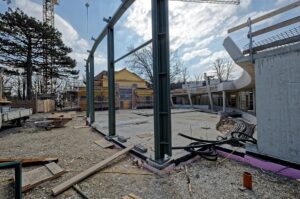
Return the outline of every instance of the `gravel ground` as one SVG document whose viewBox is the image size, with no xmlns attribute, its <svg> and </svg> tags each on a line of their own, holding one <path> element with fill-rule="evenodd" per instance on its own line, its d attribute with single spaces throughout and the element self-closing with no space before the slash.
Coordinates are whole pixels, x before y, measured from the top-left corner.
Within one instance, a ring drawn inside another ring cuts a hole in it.
<svg viewBox="0 0 300 199">
<path fill-rule="evenodd" d="M 80 188 L 92 199 L 108 198 L 115 199 L 133 193 L 145 199 L 161 198 L 165 199 L 198 198 L 300 198 L 300 183 L 296 181 L 229 160 L 224 161 L 219 164 L 200 159 L 191 164 L 187 165 L 188 175 L 190 179 L 192 192 L 190 194 L 185 169 L 181 166 L 177 167 L 171 174 L 161 177 L 153 174 L 137 166 L 133 165 L 133 157 L 125 156 L 108 168 L 98 173 L 83 181 L 79 184 Z M 24 198 L 28 199 L 53 198 L 51 195 L 51 189 L 62 182 L 117 152 L 119 149 L 104 149 L 94 144 L 94 140 L 101 139 L 101 135 L 88 128 L 83 128 L 75 129 L 74 126 L 80 126 L 85 124 L 83 117 L 75 117 L 65 128 L 55 129 L 48 131 L 33 128 L 30 122 L 22 128 L 11 128 L 0 131 L 0 157 L 25 156 L 48 156 L 59 157 L 58 164 L 69 172 L 61 177 L 44 183 L 24 194 Z M 0 170 L 0 199 L 9 199 L 13 198 L 13 183 L 9 180 L 13 173 L 11 170 Z M 253 174 L 253 191 L 246 190 L 242 189 L 242 177 L 244 170 Z M 59 199 L 66 198 L 81 198 L 74 190 L 70 189 L 59 196 L 55 197 Z M 39 114 L 32 117 L 31 120 L 43 117 L 46 115 Z M 24 171 L 30 170 L 36 167 L 25 167 Z M 76 116 L 84 115 L 82 112 Z"/>
</svg>

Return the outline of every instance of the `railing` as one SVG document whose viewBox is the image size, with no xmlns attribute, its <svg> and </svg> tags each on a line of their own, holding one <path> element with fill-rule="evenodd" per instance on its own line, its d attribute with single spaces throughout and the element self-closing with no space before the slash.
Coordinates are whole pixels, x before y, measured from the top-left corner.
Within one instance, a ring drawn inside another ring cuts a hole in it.
<svg viewBox="0 0 300 199">
<path fill-rule="evenodd" d="M 300 41 L 300 26 L 281 33 L 260 41 L 256 42 L 252 39 L 255 37 L 289 26 L 300 22 L 300 16 L 295 17 L 261 29 L 253 32 L 253 24 L 258 23 L 270 18 L 281 14 L 291 10 L 300 6 L 300 1 L 298 1 L 273 11 L 257 18 L 253 19 L 249 18 L 247 22 L 237 26 L 228 30 L 228 33 L 231 33 L 247 27 L 249 28 L 248 34 L 247 36 L 249 40 L 249 44 L 244 47 L 243 54 L 248 54 L 253 57 L 253 54 L 263 50 L 293 43 Z"/>
<path fill-rule="evenodd" d="M 15 172 L 15 199 L 21 199 L 22 197 L 22 163 L 18 161 L 14 162 L 0 163 L 0 169 L 7 169 L 14 168 Z"/>
</svg>

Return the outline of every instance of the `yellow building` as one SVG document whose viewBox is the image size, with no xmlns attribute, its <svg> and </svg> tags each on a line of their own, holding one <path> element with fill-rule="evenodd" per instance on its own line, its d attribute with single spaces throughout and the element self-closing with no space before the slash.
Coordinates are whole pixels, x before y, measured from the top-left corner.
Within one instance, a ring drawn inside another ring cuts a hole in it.
<svg viewBox="0 0 300 199">
<path fill-rule="evenodd" d="M 134 73 L 130 72 L 125 68 L 121 70 L 116 72 L 115 73 L 115 90 L 116 108 L 125 109 L 150 108 L 153 106 L 153 90 L 148 87 L 149 83 Z M 94 92 L 95 110 L 106 110 L 108 107 L 108 82 L 107 71 L 103 71 L 97 75 L 94 79 Z M 79 96 L 80 106 L 81 110 L 86 110 L 86 87 L 81 87 L 79 90 Z"/>
</svg>

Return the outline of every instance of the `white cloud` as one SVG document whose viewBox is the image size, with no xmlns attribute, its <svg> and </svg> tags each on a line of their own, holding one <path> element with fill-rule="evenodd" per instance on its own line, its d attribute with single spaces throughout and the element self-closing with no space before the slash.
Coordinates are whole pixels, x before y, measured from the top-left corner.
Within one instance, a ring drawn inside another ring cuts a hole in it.
<svg viewBox="0 0 300 199">
<path fill-rule="evenodd" d="M 184 61 L 188 61 L 195 58 L 200 57 L 205 57 L 209 56 L 212 52 L 207 48 L 203 48 L 205 49 L 193 50 L 195 51 L 190 51 L 186 53 L 182 56 L 182 60 Z"/>
<path fill-rule="evenodd" d="M 182 59 L 187 63 L 193 60 L 200 60 L 200 62 L 189 67 L 191 72 L 196 69 L 204 70 L 209 62 L 215 57 L 219 56 L 224 57 L 229 55 L 224 51 L 212 53 L 210 47 L 210 46 L 217 38 L 224 37 L 227 33 L 227 29 L 235 24 L 240 19 L 235 16 L 239 8 L 240 9 L 246 9 L 250 4 L 252 0 L 243 0 L 239 7 L 232 5 L 207 4 L 179 2 L 175 1 L 170 1 L 169 5 L 170 43 L 170 48 L 172 51 L 179 50 L 183 53 Z M 124 27 L 134 31 L 145 40 L 151 38 L 151 1 L 136 1 L 132 7 L 130 8 L 128 16 L 123 25 Z"/>
</svg>

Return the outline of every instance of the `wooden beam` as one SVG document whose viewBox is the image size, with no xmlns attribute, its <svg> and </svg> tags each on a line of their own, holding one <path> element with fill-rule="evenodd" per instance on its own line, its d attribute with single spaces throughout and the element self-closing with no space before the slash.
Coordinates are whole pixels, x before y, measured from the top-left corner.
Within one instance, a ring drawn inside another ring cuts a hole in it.
<svg viewBox="0 0 300 199">
<path fill-rule="evenodd" d="M 55 196 L 63 192 L 74 185 L 80 182 L 86 178 L 92 175 L 98 171 L 104 168 L 114 161 L 116 159 L 122 155 L 126 154 L 128 152 L 133 149 L 133 146 L 132 146 L 122 150 L 106 159 L 93 166 L 86 170 L 82 172 L 68 180 L 59 185 L 52 189 L 52 194 Z"/>
<path fill-rule="evenodd" d="M 297 17 L 284 21 L 268 27 L 262 29 L 254 32 L 250 34 L 253 36 L 251 37 L 253 37 L 266 33 L 282 28 L 296 23 L 300 22 L 300 16 L 297 16 Z"/>
<path fill-rule="evenodd" d="M 22 166 L 30 166 L 35 165 L 46 164 L 52 162 L 58 162 L 58 158 L 54 158 L 40 157 L 25 158 L 17 157 L 10 157 L 8 158 L 4 157 L 0 157 L 0 163 L 11 162 L 15 161 L 19 161 L 22 162 Z"/>
<path fill-rule="evenodd" d="M 22 192 L 24 192 L 46 181 L 48 181 L 56 178 L 64 174 L 66 171 L 64 170 L 55 163 L 49 163 L 42 167 L 26 172 L 25 171 L 22 175 Z"/>
<path fill-rule="evenodd" d="M 254 24 L 264 20 L 280 14 L 282 13 L 290 10 L 300 6 L 300 1 L 298 0 L 298 1 L 273 11 L 269 13 L 259 17 L 251 20 L 251 23 Z M 228 30 L 228 33 L 231 33 L 235 31 L 239 30 L 248 26 L 248 22 L 241 24 Z"/>
</svg>

